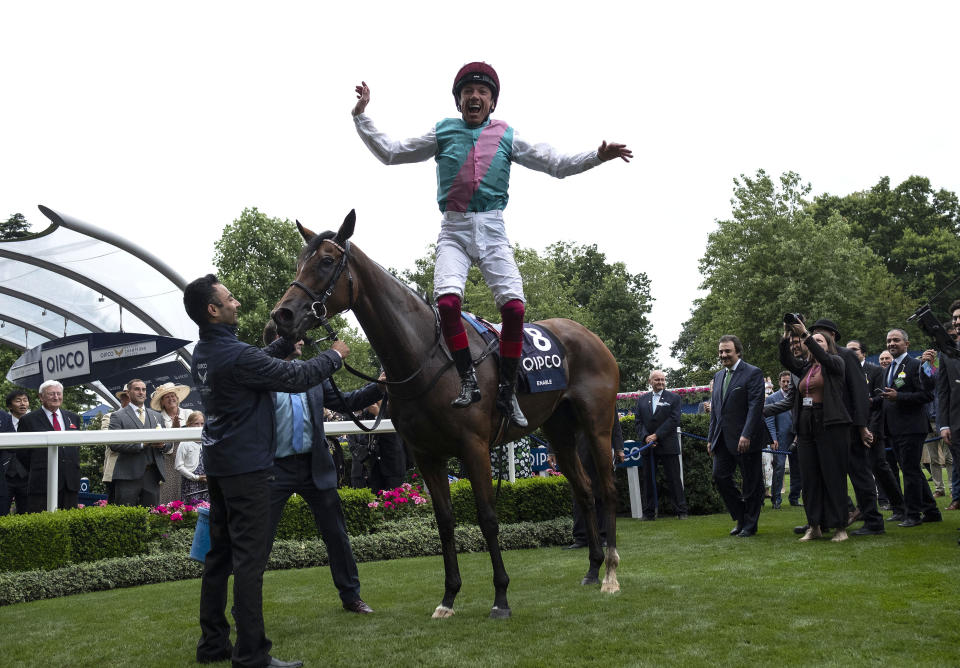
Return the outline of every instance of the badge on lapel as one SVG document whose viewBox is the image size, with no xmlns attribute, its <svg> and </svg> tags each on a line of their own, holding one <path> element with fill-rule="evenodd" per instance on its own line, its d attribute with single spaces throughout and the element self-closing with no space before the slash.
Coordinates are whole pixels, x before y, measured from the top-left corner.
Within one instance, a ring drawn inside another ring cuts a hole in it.
<svg viewBox="0 0 960 668">
<path fill-rule="evenodd" d="M 76 430 L 77 428 L 76 424 L 70 423 L 68 428 Z"/>
</svg>

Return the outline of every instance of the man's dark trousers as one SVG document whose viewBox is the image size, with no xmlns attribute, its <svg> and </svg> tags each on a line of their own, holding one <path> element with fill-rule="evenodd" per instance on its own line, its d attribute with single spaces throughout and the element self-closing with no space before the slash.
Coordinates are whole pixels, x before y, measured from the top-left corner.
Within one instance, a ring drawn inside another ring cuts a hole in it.
<svg viewBox="0 0 960 668">
<path fill-rule="evenodd" d="M 924 442 L 926 433 L 915 434 L 891 435 L 890 439 L 898 458 L 904 480 L 904 500 L 905 512 L 907 519 L 920 520 L 922 516 L 928 514 L 932 517 L 940 516 L 940 512 L 937 506 L 921 467 L 921 461 Z"/>
<path fill-rule="evenodd" d="M 312 452 L 275 459 L 270 482 L 270 527 L 271 545 L 275 535 L 286 503 L 293 493 L 300 495 L 309 506 L 327 551 L 332 577 L 343 603 L 351 603 L 359 599 L 360 585 L 357 566 L 350 546 L 344 517 L 338 493 L 336 488 L 321 490 L 315 486 L 312 476 Z"/>
<path fill-rule="evenodd" d="M 763 500 L 762 452 L 758 450 L 737 454 L 730 452 L 721 435 L 714 449 L 713 477 L 717 487 L 733 520 L 737 522 L 741 529 L 752 533 L 757 531 L 760 512 Z M 739 466 L 742 479 L 742 491 L 737 489 L 733 479 L 734 470 Z"/>
<path fill-rule="evenodd" d="M 856 496 L 856 504 L 861 514 L 861 518 L 864 522 L 864 527 L 873 530 L 882 530 L 884 526 L 884 520 L 878 509 L 877 483 L 873 471 L 873 464 L 871 452 L 873 447 L 880 447 L 876 442 L 869 448 L 863 443 L 859 427 L 854 426 L 850 429 L 847 468 L 848 475 Z"/>
<path fill-rule="evenodd" d="M 230 476 L 209 476 L 211 549 L 206 556 L 201 587 L 200 621 L 202 636 L 197 648 L 197 658 L 219 657 L 230 648 L 230 626 L 225 614 L 228 578 L 233 573 L 233 614 L 236 622 L 237 638 L 232 657 L 234 666 L 266 666 L 269 662 L 272 643 L 265 635 L 262 611 L 262 582 L 270 547 L 270 501 L 269 472 L 264 470 Z"/>
</svg>

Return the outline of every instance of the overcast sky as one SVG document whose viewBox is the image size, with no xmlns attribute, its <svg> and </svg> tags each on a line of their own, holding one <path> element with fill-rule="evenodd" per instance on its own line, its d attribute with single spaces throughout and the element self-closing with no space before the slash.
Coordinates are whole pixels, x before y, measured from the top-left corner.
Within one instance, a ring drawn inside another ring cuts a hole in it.
<svg viewBox="0 0 960 668">
<path fill-rule="evenodd" d="M 611 260 L 648 275 L 655 303 L 652 319 L 663 363 L 699 290 L 697 263 L 716 220 L 729 217 L 732 179 L 742 173 L 795 171 L 818 192 L 844 194 L 870 187 L 887 174 L 895 185 L 913 173 L 928 176 L 935 186 L 960 191 L 956 34 L 960 5 L 947 2 L 719 2 L 453 3 L 448 1 L 403 3 L 235 2 L 8 2 L 0 5 L 3 64 L 0 68 L 0 217 L 21 211 L 37 230 L 47 226 L 38 203 L 121 234 L 159 255 L 189 280 L 212 269 L 213 242 L 247 206 L 273 216 L 300 220 L 316 230 L 335 229 L 351 207 L 358 211 L 355 243 L 384 265 L 407 270 L 437 236 L 440 216 L 435 203 L 435 163 L 384 167 L 360 143 L 349 114 L 361 78 L 373 89 L 368 112 L 380 129 L 397 139 L 424 134 L 439 118 L 457 115 L 450 90 L 456 69 L 470 60 L 486 60 L 498 70 L 503 90 L 496 113 L 526 138 L 572 153 L 594 148 L 604 139 L 626 142 L 637 156 L 631 164 L 609 163 L 563 182 L 516 166 L 505 219 L 512 242 L 539 250 L 555 240 L 596 245 Z"/>
</svg>

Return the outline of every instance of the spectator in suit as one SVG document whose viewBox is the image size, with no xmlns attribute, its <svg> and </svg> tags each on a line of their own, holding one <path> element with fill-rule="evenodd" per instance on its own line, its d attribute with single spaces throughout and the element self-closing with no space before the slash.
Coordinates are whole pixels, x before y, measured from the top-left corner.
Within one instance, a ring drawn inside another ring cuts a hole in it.
<svg viewBox="0 0 960 668">
<path fill-rule="evenodd" d="M 921 460 L 923 443 L 929 427 L 924 405 L 933 399 L 933 379 L 921 372 L 921 361 L 908 356 L 909 336 L 903 329 L 892 329 L 887 334 L 887 348 L 893 358 L 885 378 L 885 386 L 882 394 L 883 428 L 893 446 L 904 477 L 905 518 L 897 525 L 906 528 L 918 526 L 922 523 L 943 521 L 921 468 Z"/>
<path fill-rule="evenodd" d="M 15 460 L 19 463 L 15 450 L 11 449 L 0 450 L 0 516 L 8 515 L 10 510 L 11 502 L 11 497 L 6 478 L 6 474 L 11 462 Z M 11 415 L 0 409 L 0 433 L 11 432 L 15 431 Z"/>
<path fill-rule="evenodd" d="M 711 404 L 708 452 L 714 457 L 713 468 L 714 481 L 732 518 L 737 523 L 730 535 L 744 538 L 754 536 L 758 529 L 758 521 L 763 499 L 762 449 L 765 427 L 762 416 L 764 396 L 763 372 L 741 359 L 742 345 L 736 335 L 724 335 L 719 340 L 718 353 L 723 369 L 715 375 Z M 733 480 L 734 471 L 739 467 L 742 479 L 742 493 Z"/>
<path fill-rule="evenodd" d="M 399 434 L 395 433 L 370 434 L 368 438 L 370 467 L 369 476 L 369 485 L 371 490 L 375 494 L 383 490 L 392 490 L 401 486 L 406 468 L 406 455 L 403 441 Z M 388 409 L 383 408 L 381 400 L 367 408 L 367 412 L 375 417 L 384 411 L 384 418 L 389 418 Z"/>
<path fill-rule="evenodd" d="M 867 452 L 868 462 L 873 474 L 879 505 L 894 508 L 897 513 L 903 514 L 903 497 L 898 478 L 895 478 L 887 459 L 886 443 L 881 426 L 882 399 L 879 395 L 883 391 L 884 371 L 882 367 L 866 362 L 866 349 L 862 341 L 852 340 L 845 346 L 856 354 L 866 380 L 870 399 L 869 428 L 874 437 L 874 442 Z M 872 535 L 884 533 L 883 524 L 871 513 L 872 520 L 864 523 L 863 527 L 852 532 L 852 535 Z M 858 507 L 851 519 L 855 517 L 866 520 L 858 501 Z M 879 502 L 882 494 L 883 502 Z"/>
<path fill-rule="evenodd" d="M 18 514 L 28 512 L 29 505 L 28 486 L 28 469 L 21 459 L 29 460 L 29 450 L 25 450 L 23 458 L 19 454 L 21 450 L 2 450 L 0 454 L 0 467 L 4 471 L 0 473 L 6 486 L 6 493 L 0 499 L 0 515 L 8 515 L 14 503 Z M 24 390 L 17 388 L 7 394 L 5 403 L 9 413 L 11 430 L 16 431 L 20 419 L 30 411 L 29 397 Z"/>
<path fill-rule="evenodd" d="M 109 446 L 118 456 L 112 473 L 117 505 L 154 507 L 159 504 L 159 489 L 165 478 L 163 453 L 171 448 L 170 443 L 117 443 Z M 127 384 L 130 400 L 128 405 L 112 414 L 109 426 L 109 430 L 128 429 L 162 429 L 161 415 L 145 405 L 147 395 L 145 381 L 134 379 Z"/>
<path fill-rule="evenodd" d="M 677 429 L 680 424 L 682 402 L 680 396 L 666 389 L 666 376 L 662 370 L 654 370 L 648 378 L 652 391 L 639 397 L 635 410 L 636 420 L 637 440 L 641 446 L 646 445 L 651 446 L 644 452 L 643 491 L 643 520 L 654 520 L 658 514 L 658 505 L 655 492 L 656 478 L 656 468 L 658 464 L 663 468 L 666 481 L 678 519 L 687 519 L 688 509 L 683 487 L 680 457 L 681 453 Z"/>
<path fill-rule="evenodd" d="M 38 391 L 42 407 L 23 416 L 18 423 L 18 432 L 60 431 L 80 430 L 83 421 L 78 414 L 62 409 L 63 385 L 54 379 L 42 383 Z M 80 482 L 79 448 L 75 446 L 58 448 L 58 474 L 57 507 L 62 509 L 77 507 Z M 47 508 L 47 452 L 45 448 L 21 449 L 21 461 L 28 470 L 29 512 L 41 512 Z"/>
<path fill-rule="evenodd" d="M 774 456 L 771 495 L 773 509 L 779 509 L 782 504 L 782 492 L 786 460 L 790 456 L 791 486 L 788 498 L 791 505 L 799 505 L 800 479 L 802 479 L 794 450 L 795 433 L 793 427 L 791 411 L 785 411 L 764 418 L 771 438 L 771 449 L 778 451 Z M 765 400 L 765 406 L 774 404 L 791 395 L 793 384 L 791 372 L 785 370 L 780 373 L 778 383 L 780 389 L 770 394 Z"/>
<path fill-rule="evenodd" d="M 344 610 L 365 615 L 374 611 L 361 599 L 358 571 L 349 540 L 337 486 L 337 471 L 327 445 L 324 430 L 324 410 L 326 405 L 340 411 L 357 410 L 384 396 L 378 384 L 370 383 L 361 389 L 339 396 L 329 381 L 325 380 L 303 393 L 276 392 L 273 396 L 275 413 L 274 426 L 277 446 L 270 479 L 271 543 L 275 537 L 283 510 L 290 496 L 295 493 L 302 497 L 311 509 L 319 533 L 326 547 L 333 581 L 339 592 Z M 287 361 L 301 356 L 303 341 L 298 341 Z"/>
<path fill-rule="evenodd" d="M 821 538 L 823 529 L 835 528 L 834 542 L 847 541 L 846 478 L 851 419 L 844 403 L 845 381 L 845 364 L 832 337 L 820 332 L 810 334 L 802 322 L 785 326 L 785 334 L 780 344 L 780 361 L 800 378 L 794 400 L 793 420 L 797 435 L 798 451 L 803 474 L 804 506 L 809 526 L 801 540 L 806 541 Z M 789 331 L 799 335 L 808 354 L 802 362 L 792 355 L 789 348 Z"/>
<path fill-rule="evenodd" d="M 940 435 L 952 453 L 953 465 L 951 480 L 951 503 L 947 506 L 947 510 L 960 510 L 960 360 L 941 354 L 939 370 L 936 382 L 936 393 L 938 404 L 938 421 Z M 949 306 L 954 328 L 960 325 L 960 300 L 956 300 Z"/>
<path fill-rule="evenodd" d="M 937 415 L 940 436 L 951 451 L 953 462 L 951 481 L 951 502 L 945 510 L 960 510 L 960 360 L 940 353 L 940 362 L 936 380 L 936 393 L 938 405 Z M 951 303 L 950 310 L 953 323 L 960 326 L 960 299 Z"/>
</svg>

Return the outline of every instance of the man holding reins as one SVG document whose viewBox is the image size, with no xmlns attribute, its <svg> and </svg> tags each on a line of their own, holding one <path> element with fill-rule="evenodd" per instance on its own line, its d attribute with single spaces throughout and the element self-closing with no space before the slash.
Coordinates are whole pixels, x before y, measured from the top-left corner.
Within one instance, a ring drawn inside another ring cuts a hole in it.
<svg viewBox="0 0 960 668">
<path fill-rule="evenodd" d="M 511 162 L 561 178 L 580 173 L 617 157 L 628 163 L 633 153 L 623 144 L 603 142 L 597 150 L 569 156 L 560 154 L 547 144 L 527 144 L 507 123 L 489 118 L 497 104 L 501 85 L 495 69 L 483 62 L 473 62 L 462 67 L 455 77 L 452 92 L 461 118 L 441 119 L 425 136 L 395 142 L 379 131 L 364 112 L 370 100 L 370 90 L 365 82 L 355 88 L 358 100 L 352 111 L 357 131 L 369 150 L 385 165 L 420 162 L 433 158 L 437 161 L 438 203 L 443 216 L 437 244 L 434 291 L 443 333 L 461 379 L 461 390 L 451 405 L 463 408 L 481 399 L 465 329 L 461 319 L 461 304 L 468 270 L 475 263 L 493 292 L 502 318 L 500 350 L 500 381 L 496 405 L 520 427 L 528 425 L 514 394 L 521 354 L 524 305 L 522 281 L 503 225 L 503 212 L 507 201 Z"/>
</svg>

